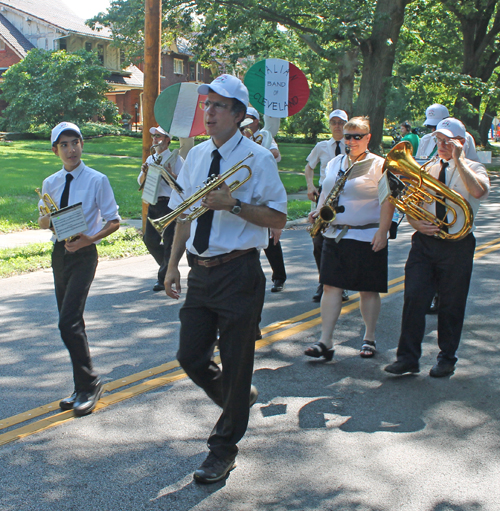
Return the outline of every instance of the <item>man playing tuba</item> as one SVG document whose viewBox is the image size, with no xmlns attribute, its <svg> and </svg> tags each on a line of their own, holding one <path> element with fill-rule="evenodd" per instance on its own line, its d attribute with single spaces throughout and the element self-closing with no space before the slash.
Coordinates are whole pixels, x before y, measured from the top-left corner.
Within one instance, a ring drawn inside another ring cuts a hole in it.
<svg viewBox="0 0 500 511">
<path fill-rule="evenodd" d="M 412 239 L 412 245 L 405 269 L 405 289 L 401 333 L 398 346 L 396 362 L 385 367 L 385 371 L 394 374 L 419 373 L 419 361 L 425 328 L 425 316 L 436 290 L 440 298 L 438 313 L 438 345 L 440 350 L 435 364 L 429 374 L 433 377 L 442 377 L 450 375 L 454 372 L 457 359 L 456 354 L 461 334 L 474 257 L 475 239 L 471 232 L 459 241 L 452 241 L 435 236 L 439 228 L 430 222 L 408 218 L 409 222 L 416 230 Z M 487 198 L 489 191 L 489 179 L 485 167 L 481 164 L 465 158 L 464 151 L 466 132 L 464 125 L 458 119 L 446 118 L 438 124 L 435 133 L 439 161 L 428 169 L 429 173 L 449 188 L 459 193 L 471 205 L 474 218 L 481 200 Z M 453 214 L 444 205 L 434 202 L 423 206 L 439 219 L 451 222 Z M 458 208 L 456 221 L 449 228 L 449 234 L 459 232 L 464 225 L 465 214 Z"/>
</svg>

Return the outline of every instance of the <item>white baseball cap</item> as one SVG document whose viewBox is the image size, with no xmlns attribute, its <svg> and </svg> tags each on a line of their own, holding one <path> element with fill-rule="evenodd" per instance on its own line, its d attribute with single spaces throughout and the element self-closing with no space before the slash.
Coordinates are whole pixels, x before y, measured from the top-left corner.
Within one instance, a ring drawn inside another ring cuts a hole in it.
<svg viewBox="0 0 500 511">
<path fill-rule="evenodd" d="M 249 115 L 257 119 L 258 120 L 260 120 L 260 116 L 258 111 L 254 108 L 249 106 L 247 109 L 246 115 Z"/>
<path fill-rule="evenodd" d="M 54 144 L 56 142 L 63 131 L 70 130 L 76 132 L 83 139 L 81 132 L 79 128 L 76 124 L 69 122 L 62 122 L 54 127 L 51 132 L 51 144 Z"/>
<path fill-rule="evenodd" d="M 346 122 L 348 121 L 348 116 L 346 112 L 342 110 L 338 109 L 336 109 L 329 114 L 329 119 L 330 121 L 333 117 L 337 117 Z"/>
<path fill-rule="evenodd" d="M 433 104 L 426 109 L 426 118 L 424 124 L 426 126 L 438 126 L 439 122 L 449 117 L 449 112 L 447 108 L 443 105 L 439 104 Z"/>
<path fill-rule="evenodd" d="M 155 135 L 153 134 L 159 133 L 159 134 L 168 136 L 171 140 L 171 135 L 162 128 L 159 126 L 157 127 L 151 127 L 149 130 L 150 134 Z"/>
<path fill-rule="evenodd" d="M 450 117 L 443 120 L 437 125 L 435 133 L 440 133 L 450 138 L 460 137 L 465 139 L 466 135 L 466 131 L 465 127 L 462 122 L 455 118 Z"/>
<path fill-rule="evenodd" d="M 199 86 L 197 90 L 200 95 L 207 95 L 211 90 L 216 93 L 224 97 L 236 99 L 242 102 L 247 108 L 249 103 L 249 95 L 248 90 L 241 80 L 234 76 L 226 74 L 223 74 L 215 79 L 209 84 L 203 84 Z"/>
</svg>

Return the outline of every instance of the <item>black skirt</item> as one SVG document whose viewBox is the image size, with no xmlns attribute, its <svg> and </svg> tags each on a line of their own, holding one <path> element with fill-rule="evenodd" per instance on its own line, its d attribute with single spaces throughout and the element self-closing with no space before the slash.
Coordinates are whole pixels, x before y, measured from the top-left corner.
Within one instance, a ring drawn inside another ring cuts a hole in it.
<svg viewBox="0 0 500 511">
<path fill-rule="evenodd" d="M 367 291 L 383 293 L 387 293 L 388 265 L 388 246 L 377 252 L 372 251 L 371 243 L 348 239 L 341 239 L 339 243 L 330 238 L 324 238 L 321 258 L 320 283 L 347 290 L 358 291 Z"/>
</svg>

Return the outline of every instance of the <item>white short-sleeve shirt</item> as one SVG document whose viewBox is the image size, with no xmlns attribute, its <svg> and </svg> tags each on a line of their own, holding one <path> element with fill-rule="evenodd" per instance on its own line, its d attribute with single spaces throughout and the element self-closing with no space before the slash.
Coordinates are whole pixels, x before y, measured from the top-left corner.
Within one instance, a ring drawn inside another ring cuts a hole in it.
<svg viewBox="0 0 500 511">
<path fill-rule="evenodd" d="M 178 181 L 185 191 L 182 197 L 174 190 L 168 206 L 174 210 L 186 199 L 195 193 L 207 178 L 212 159 L 212 152 L 218 149 L 221 155 L 220 168 L 221 175 L 243 159 L 251 152 L 255 155 L 242 163 L 250 167 L 252 174 L 250 179 L 231 194 L 243 203 L 255 205 L 264 205 L 286 214 L 287 208 L 287 198 L 285 189 L 280 179 L 276 162 L 271 152 L 245 137 L 238 130 L 234 136 L 221 147 L 217 148 L 211 139 L 196 146 L 190 151 L 178 176 Z M 248 222 L 241 217 L 226 211 L 214 211 L 208 249 L 202 254 L 198 254 L 193 245 L 198 220 L 194 220 L 191 224 L 190 236 L 186 245 L 187 250 L 193 254 L 205 257 L 211 257 L 233 251 L 253 248 L 262 249 L 268 246 L 268 229 Z M 248 171 L 243 167 L 225 181 L 229 185 L 236 180 L 243 181 L 248 175 Z"/>
<path fill-rule="evenodd" d="M 316 145 L 308 156 L 306 161 L 313 170 L 320 161 L 320 175 L 319 184 L 321 187 L 327 174 L 325 174 L 327 165 L 335 156 L 337 145 L 336 141 L 332 137 L 329 140 L 320 142 Z M 345 148 L 346 148 L 344 139 L 339 141 L 339 145 L 342 155 L 346 153 Z"/>
</svg>

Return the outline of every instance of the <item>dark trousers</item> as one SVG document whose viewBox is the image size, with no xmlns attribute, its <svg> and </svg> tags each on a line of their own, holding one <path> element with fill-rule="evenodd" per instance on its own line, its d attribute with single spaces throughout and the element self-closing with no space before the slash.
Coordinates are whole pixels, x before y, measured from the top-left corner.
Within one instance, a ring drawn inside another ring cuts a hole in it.
<svg viewBox="0 0 500 511">
<path fill-rule="evenodd" d="M 83 314 L 89 290 L 94 278 L 98 260 L 97 250 L 94 244 L 83 248 L 74 253 L 66 253 L 63 242 L 56 242 L 52 255 L 52 264 L 56 297 L 59 314 L 59 327 L 62 339 L 68 350 L 72 361 L 75 390 L 79 392 L 91 390 L 98 378 L 97 374 L 93 368 L 88 345 Z"/>
<path fill-rule="evenodd" d="M 165 230 L 162 237 L 148 220 L 146 224 L 145 232 L 143 236 L 143 241 L 151 255 L 153 256 L 159 266 L 157 279 L 163 284 L 170 256 L 175 230 L 175 222 L 172 222 Z M 169 198 L 160 196 L 156 205 L 149 205 L 148 210 L 148 217 L 154 219 L 162 217 L 173 211 L 168 206 Z"/>
<path fill-rule="evenodd" d="M 442 240 L 416 232 L 412 238 L 412 245 L 405 268 L 405 290 L 401 332 L 397 352 L 397 360 L 417 365 L 421 354 L 421 346 L 425 331 L 425 322 L 426 314 L 436 290 L 439 295 L 438 324 L 438 343 L 439 349 L 438 362 L 455 363 L 457 359 L 455 355 L 460 340 L 472 271 L 475 246 L 475 237 L 471 234 L 457 242 Z"/>
<path fill-rule="evenodd" d="M 269 245 L 264 251 L 272 270 L 272 281 L 280 280 L 284 282 L 287 278 L 284 261 L 283 255 L 282 248 L 280 241 L 276 244 L 274 244 L 274 240 L 271 237 L 269 240 Z"/>
<path fill-rule="evenodd" d="M 192 256 L 188 253 L 188 261 L 191 267 L 188 279 L 188 289 L 185 302 L 180 312 L 180 344 L 177 356 L 179 362 L 194 383 L 201 387 L 214 402 L 222 408 L 222 413 L 209 438 L 208 445 L 211 451 L 220 458 L 235 457 L 238 451 L 237 443 L 243 436 L 248 425 L 250 391 L 252 378 L 257 322 L 262 310 L 265 291 L 265 278 L 260 265 L 259 254 L 254 251 L 215 267 L 205 268 L 192 263 Z M 217 330 L 222 369 L 212 360 Z"/>
</svg>

